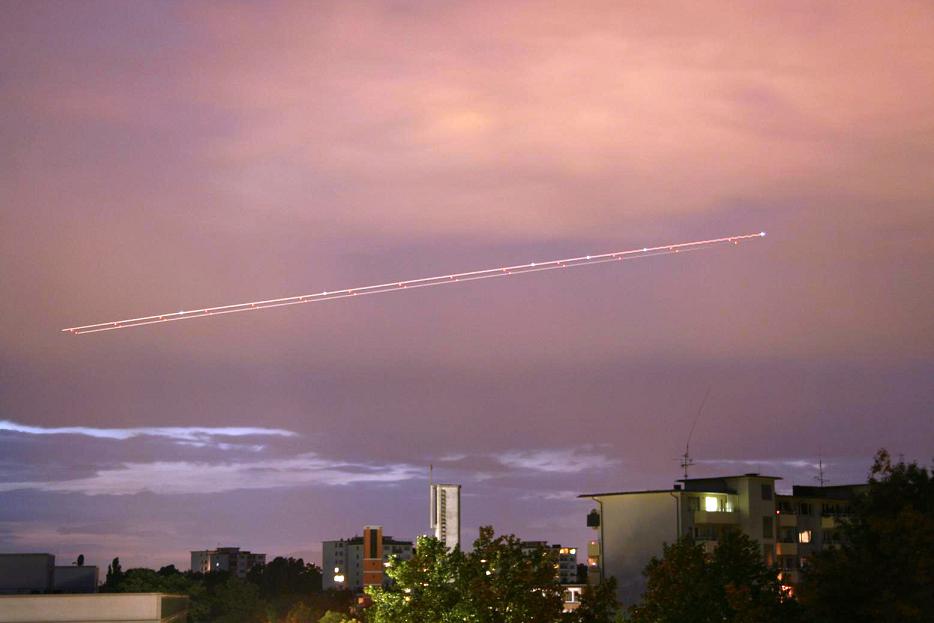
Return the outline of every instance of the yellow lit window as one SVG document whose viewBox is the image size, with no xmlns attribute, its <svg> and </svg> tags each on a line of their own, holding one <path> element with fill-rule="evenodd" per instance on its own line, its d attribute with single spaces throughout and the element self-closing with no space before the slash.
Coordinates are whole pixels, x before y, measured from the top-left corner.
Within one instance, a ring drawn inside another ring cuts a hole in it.
<svg viewBox="0 0 934 623">
<path fill-rule="evenodd" d="M 798 539 L 799 543 L 810 543 L 812 534 L 810 530 L 799 531 Z"/>
<path fill-rule="evenodd" d="M 705 511 L 710 512 L 714 512 L 718 511 L 719 507 L 718 499 L 712 496 L 708 496 L 704 498 Z"/>
</svg>

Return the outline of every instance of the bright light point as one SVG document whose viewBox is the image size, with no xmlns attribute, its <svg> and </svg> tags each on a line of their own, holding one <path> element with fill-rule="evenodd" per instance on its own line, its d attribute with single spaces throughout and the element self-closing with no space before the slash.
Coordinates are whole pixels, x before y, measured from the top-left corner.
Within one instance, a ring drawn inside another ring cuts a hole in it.
<svg viewBox="0 0 934 623">
<path fill-rule="evenodd" d="M 81 326 L 70 327 L 62 330 L 75 334 L 79 334 L 142 326 L 152 324 L 275 307 L 362 295 L 384 293 L 409 287 L 417 288 L 517 274 L 569 267 L 568 263 L 577 266 L 627 259 L 640 252 L 640 248 L 594 255 L 580 256 L 543 262 L 533 262 L 523 265 L 495 268 L 370 285 L 357 288 L 334 291 L 325 291 L 320 294 L 304 295 L 204 308 L 189 312 L 182 311 Z M 645 254 L 651 250 L 657 255 L 705 249 L 720 245 L 764 237 L 767 232 L 762 232 L 651 247 L 642 247 L 641 252 Z"/>
</svg>

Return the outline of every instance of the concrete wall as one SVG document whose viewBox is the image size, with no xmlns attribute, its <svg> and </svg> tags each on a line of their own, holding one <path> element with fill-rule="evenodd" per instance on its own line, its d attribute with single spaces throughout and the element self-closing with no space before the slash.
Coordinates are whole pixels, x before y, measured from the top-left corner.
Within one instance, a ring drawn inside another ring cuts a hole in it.
<svg viewBox="0 0 934 623">
<path fill-rule="evenodd" d="M 143 594 L 48 595 L 32 595 L 0 596 L 0 623 L 182 623 L 187 620 L 188 598 L 182 596 L 147 593 Z"/>
<path fill-rule="evenodd" d="M 674 543 L 677 539 L 677 510 L 676 499 L 668 492 L 653 492 L 618 495 L 601 498 L 603 514 L 601 518 L 603 542 L 602 562 L 604 577 L 615 577 L 618 585 L 618 597 L 627 607 L 640 599 L 645 586 L 642 572 L 652 557 L 662 555 L 662 543 Z"/>
</svg>

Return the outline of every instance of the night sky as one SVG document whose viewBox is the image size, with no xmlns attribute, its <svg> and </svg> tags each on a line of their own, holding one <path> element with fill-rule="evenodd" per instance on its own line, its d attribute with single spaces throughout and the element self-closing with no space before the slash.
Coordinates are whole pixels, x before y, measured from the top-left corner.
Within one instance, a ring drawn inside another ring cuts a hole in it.
<svg viewBox="0 0 934 623">
<path fill-rule="evenodd" d="M 321 540 L 352 536 L 371 523 L 400 539 L 428 531 L 427 476 L 463 484 L 463 540 L 472 542 L 480 525 L 581 548 L 589 536 L 580 492 L 669 487 L 700 401 L 711 390 L 692 441 L 694 476 L 757 471 L 784 477 L 778 489 L 813 483 L 819 454 L 831 484 L 862 481 L 878 447 L 927 463 L 934 453 L 934 8 L 931 2 L 625 3 L 497 2 L 280 3 L 2 2 L 0 17 L 0 551 L 50 551 L 66 564 L 81 552 L 89 563 L 188 567 L 188 550 L 227 545 L 318 560 Z M 82 336 L 59 333 L 65 327 L 155 313 L 763 230 L 770 236 L 737 247 Z"/>
</svg>

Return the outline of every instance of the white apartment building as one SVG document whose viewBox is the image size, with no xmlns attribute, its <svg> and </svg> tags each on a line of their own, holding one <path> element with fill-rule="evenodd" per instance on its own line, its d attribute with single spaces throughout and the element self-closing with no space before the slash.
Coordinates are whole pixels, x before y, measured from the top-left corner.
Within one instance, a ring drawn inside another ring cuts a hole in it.
<svg viewBox="0 0 934 623">
<path fill-rule="evenodd" d="M 207 550 L 191 551 L 191 571 L 203 573 L 226 571 L 240 578 L 244 578 L 252 567 L 265 564 L 266 554 L 257 554 L 247 551 L 242 551 L 237 547 L 220 547 L 215 550 Z"/>
<path fill-rule="evenodd" d="M 460 527 L 461 523 L 460 498 L 461 485 L 453 484 L 430 484 L 430 521 L 429 526 L 434 537 L 443 542 L 450 551 L 459 546 L 461 535 Z"/>
<path fill-rule="evenodd" d="M 597 537 L 590 541 L 587 554 L 590 581 L 613 577 L 617 580 L 619 598 L 627 607 L 640 599 L 645 585 L 643 570 L 652 557 L 662 555 L 663 544 L 675 542 L 680 535 L 691 535 L 709 554 L 713 552 L 723 530 L 737 529 L 761 543 L 764 560 L 781 568 L 783 582 L 793 586 L 797 580 L 798 570 L 811 551 L 833 545 L 839 518 L 848 511 L 847 501 L 859 491 L 861 485 L 834 487 L 794 487 L 792 495 L 776 495 L 774 485 L 779 478 L 752 473 L 739 476 L 683 479 L 671 489 L 584 494 L 578 497 L 592 499 L 599 506 L 588 515 L 587 524 L 597 532 Z"/>
<path fill-rule="evenodd" d="M 378 557 L 384 563 L 389 561 L 391 557 L 396 557 L 400 560 L 410 560 L 413 555 L 413 542 L 394 539 L 390 536 L 382 536 L 381 528 L 377 526 L 367 526 L 364 531 L 364 536 L 357 536 L 347 539 L 324 541 L 322 545 L 322 589 L 350 590 L 356 592 L 361 591 L 365 583 L 364 575 L 366 564 L 373 557 Z M 366 537 L 379 539 L 379 543 L 374 544 L 366 542 Z M 366 571 L 370 575 L 375 574 L 375 569 L 370 569 Z M 382 577 L 383 584 L 388 580 Z M 367 583 L 374 583 L 369 578 Z"/>
</svg>

